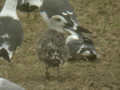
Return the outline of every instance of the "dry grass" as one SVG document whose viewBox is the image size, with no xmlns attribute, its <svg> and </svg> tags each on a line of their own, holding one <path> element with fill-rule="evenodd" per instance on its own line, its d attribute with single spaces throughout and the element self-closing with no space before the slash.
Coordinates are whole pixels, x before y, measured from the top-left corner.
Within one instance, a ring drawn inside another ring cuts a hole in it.
<svg viewBox="0 0 120 90">
<path fill-rule="evenodd" d="M 19 12 L 18 13 L 22 23 L 23 23 L 24 33 L 24 41 L 21 48 L 17 50 L 16 54 L 14 56 L 12 64 L 10 64 L 2 60 L 0 60 L 0 76 L 3 77 L 7 78 L 21 85 L 27 89 L 25 90 L 120 90 L 120 0 L 71 0 L 71 3 L 75 9 L 77 15 L 80 22 L 80 25 L 87 28 L 91 31 L 93 32 L 93 39 L 97 48 L 98 52 L 99 53 L 101 57 L 99 61 L 100 62 L 92 62 L 82 61 L 69 63 L 63 67 L 61 67 L 61 76 L 59 79 L 55 78 L 55 77 L 48 81 L 45 79 L 44 74 L 44 65 L 37 59 L 36 50 L 35 51 L 36 46 L 36 42 L 38 35 L 39 32 L 41 32 L 44 26 L 43 25 L 42 19 L 40 18 L 39 13 L 31 13 L 30 17 L 27 17 L 27 14 Z M 51 71 L 54 75 L 55 72 L 51 70 Z M 1 3 L 4 0 L 0 1 L 0 2 Z"/>
</svg>

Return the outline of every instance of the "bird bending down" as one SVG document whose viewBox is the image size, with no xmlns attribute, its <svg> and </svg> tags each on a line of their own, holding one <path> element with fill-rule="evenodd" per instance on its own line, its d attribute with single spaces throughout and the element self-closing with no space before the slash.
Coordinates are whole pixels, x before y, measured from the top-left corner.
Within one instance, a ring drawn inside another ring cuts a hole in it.
<svg viewBox="0 0 120 90">
<path fill-rule="evenodd" d="M 1 57 L 10 62 L 11 58 L 12 60 L 13 54 L 16 50 L 17 47 L 20 46 L 23 40 L 23 34 L 21 22 L 20 22 L 18 17 L 16 13 L 16 9 L 18 0 L 6 0 L 4 6 L 1 11 L 0 14 L 0 57 Z"/>
<path fill-rule="evenodd" d="M 30 6 L 25 9 L 29 9 L 29 7 L 35 6 L 39 8 L 40 10 L 40 14 L 43 18 L 43 19 L 47 24 L 49 26 L 55 27 L 53 23 L 52 25 L 51 18 L 55 16 L 56 16 L 56 15 L 61 17 L 65 19 L 67 22 L 67 26 L 63 28 L 70 29 L 76 30 L 80 28 L 77 27 L 79 26 L 78 23 L 75 13 L 73 8 L 69 2 L 69 0 L 27 0 L 23 3 L 25 4 L 23 5 Z"/>
<path fill-rule="evenodd" d="M 25 90 L 25 89 L 18 85 L 6 79 L 2 78 L 0 78 L 0 90 Z"/>
<path fill-rule="evenodd" d="M 17 9 L 21 11 L 30 13 L 31 12 L 38 10 L 42 4 L 43 0 L 23 0 L 18 2 L 18 6 Z"/>
<path fill-rule="evenodd" d="M 97 59 L 98 57 L 98 53 L 97 55 L 96 51 L 93 41 L 89 38 L 84 36 L 82 32 L 79 31 L 78 33 L 78 31 L 74 32 L 72 31 L 68 31 L 72 34 L 70 35 L 66 38 L 66 44 L 69 48 L 70 53 L 71 57 L 70 60 L 78 60 L 83 59 L 92 61 Z"/>
<path fill-rule="evenodd" d="M 70 5 L 69 0 L 43 0 L 43 3 L 40 8 L 40 14 L 43 18 L 43 20 L 49 25 L 47 26 L 52 26 L 51 23 L 51 17 L 55 16 L 56 15 L 60 16 L 66 20 L 67 22 L 67 26 L 63 28 L 77 30 L 78 24 L 78 22 L 76 18 L 76 15 L 75 15 L 73 7 Z M 54 25 L 53 26 L 54 28 Z"/>
</svg>

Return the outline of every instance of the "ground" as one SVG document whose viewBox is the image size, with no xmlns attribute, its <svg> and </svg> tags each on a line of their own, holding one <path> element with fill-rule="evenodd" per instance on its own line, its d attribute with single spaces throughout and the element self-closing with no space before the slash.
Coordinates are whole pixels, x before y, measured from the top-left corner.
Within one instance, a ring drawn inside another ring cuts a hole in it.
<svg viewBox="0 0 120 90">
<path fill-rule="evenodd" d="M 12 60 L 12 63 L 9 63 L 3 60 L 0 60 L 0 77 L 3 77 L 15 82 L 18 84 L 22 85 L 27 90 L 120 90 L 120 0 L 69 0 L 74 8 L 79 21 L 80 25 L 89 29 L 92 33 L 92 37 L 98 52 L 100 56 L 100 59 L 94 62 L 86 61 L 80 60 L 82 61 L 72 62 L 68 63 L 62 67 L 61 68 L 61 77 L 57 78 L 55 78 L 55 77 L 50 80 L 46 80 L 44 76 L 44 64 L 39 61 L 37 57 L 36 50 L 36 42 L 39 36 L 38 32 L 39 33 L 43 31 L 45 26 L 38 12 L 31 13 L 30 15 L 18 11 L 18 14 L 23 25 L 24 33 L 24 41 L 21 48 L 17 49 L 17 50 Z M 56 75 L 54 69 L 51 69 L 51 73 L 55 75 Z M 1 5 L 2 4 L 3 0 L 0 3 Z"/>
</svg>

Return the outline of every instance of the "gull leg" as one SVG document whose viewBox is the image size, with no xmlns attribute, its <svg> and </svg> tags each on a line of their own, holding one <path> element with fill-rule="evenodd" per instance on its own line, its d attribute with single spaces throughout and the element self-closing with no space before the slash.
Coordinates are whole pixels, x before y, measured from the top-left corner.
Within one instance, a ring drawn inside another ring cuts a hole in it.
<svg viewBox="0 0 120 90">
<path fill-rule="evenodd" d="M 61 77 L 60 76 L 60 68 L 61 67 L 57 66 L 57 78 Z"/>
<path fill-rule="evenodd" d="M 49 78 L 50 73 L 49 75 L 49 69 L 48 71 L 49 68 L 47 64 L 46 63 L 45 68 L 46 68 L 45 75 L 48 80 Z"/>
</svg>

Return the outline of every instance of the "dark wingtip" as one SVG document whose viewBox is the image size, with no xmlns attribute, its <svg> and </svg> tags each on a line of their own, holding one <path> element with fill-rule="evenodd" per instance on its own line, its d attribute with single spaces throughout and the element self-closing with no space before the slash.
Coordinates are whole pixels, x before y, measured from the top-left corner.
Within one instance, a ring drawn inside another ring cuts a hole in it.
<svg viewBox="0 0 120 90">
<path fill-rule="evenodd" d="M 31 6 L 27 3 L 25 4 L 24 4 L 20 6 L 19 6 L 16 8 L 22 12 L 33 12 L 38 10 L 38 7 L 36 6 Z"/>
<path fill-rule="evenodd" d="M 2 48 L 0 51 L 0 57 L 3 57 L 6 61 L 11 62 L 10 57 L 9 59 L 8 51 L 7 53 L 6 49 Z"/>
<path fill-rule="evenodd" d="M 89 61 L 93 61 L 97 60 L 97 56 L 96 55 L 92 55 L 87 57 Z"/>
<path fill-rule="evenodd" d="M 87 29 L 80 26 L 78 26 L 76 32 L 79 33 L 87 33 L 91 34 L 93 32 L 91 32 Z"/>
</svg>

